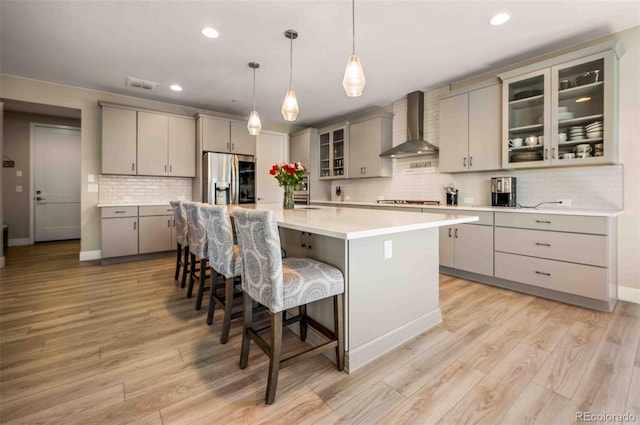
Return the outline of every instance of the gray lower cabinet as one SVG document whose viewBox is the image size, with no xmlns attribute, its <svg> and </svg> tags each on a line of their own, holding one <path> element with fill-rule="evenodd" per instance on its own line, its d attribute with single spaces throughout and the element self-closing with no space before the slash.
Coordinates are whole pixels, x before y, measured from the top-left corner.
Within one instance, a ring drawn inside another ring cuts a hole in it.
<svg viewBox="0 0 640 425">
<path fill-rule="evenodd" d="M 615 277 L 615 218 L 541 214 L 523 214 L 495 213 L 495 277 L 607 302 L 616 298 L 615 289 L 617 283 Z"/>
<path fill-rule="evenodd" d="M 440 265 L 443 266 L 485 275 L 493 276 L 493 226 L 465 224 L 459 224 L 454 226 L 441 227 L 439 230 L 439 238 L 440 246 L 439 250 L 440 260 Z"/>
<path fill-rule="evenodd" d="M 139 219 L 139 254 L 155 252 L 167 251 L 172 249 L 172 216 L 141 216 Z"/>
<path fill-rule="evenodd" d="M 108 258 L 138 254 L 138 207 L 125 207 L 123 208 L 102 208 L 101 232 L 102 242 L 101 250 L 102 258 Z"/>
</svg>

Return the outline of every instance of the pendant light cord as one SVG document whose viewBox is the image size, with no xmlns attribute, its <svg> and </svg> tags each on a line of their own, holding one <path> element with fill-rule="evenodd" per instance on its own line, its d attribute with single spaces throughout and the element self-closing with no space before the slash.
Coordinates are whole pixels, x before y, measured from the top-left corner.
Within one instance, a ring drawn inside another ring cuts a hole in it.
<svg viewBox="0 0 640 425">
<path fill-rule="evenodd" d="M 355 54 L 355 0 L 352 0 L 352 49 L 354 56 Z"/>
<path fill-rule="evenodd" d="M 292 86 L 292 52 L 293 46 L 292 48 L 293 42 L 293 37 L 294 36 L 290 37 L 290 77 L 290 85 L 289 90 L 291 90 Z"/>
<path fill-rule="evenodd" d="M 256 71 L 254 67 L 253 69 L 253 108 L 254 112 L 256 110 L 255 105 L 255 89 L 256 85 L 255 81 L 256 76 L 255 78 Z"/>
</svg>

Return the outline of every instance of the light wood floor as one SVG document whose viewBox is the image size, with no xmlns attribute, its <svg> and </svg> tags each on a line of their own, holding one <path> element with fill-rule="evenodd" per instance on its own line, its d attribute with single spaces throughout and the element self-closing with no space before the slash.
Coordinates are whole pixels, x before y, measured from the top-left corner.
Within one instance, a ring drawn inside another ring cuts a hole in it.
<svg viewBox="0 0 640 425">
<path fill-rule="evenodd" d="M 445 322 L 351 375 L 338 372 L 329 360 L 321 356 L 299 362 L 281 371 L 276 404 L 267 407 L 263 401 L 267 371 L 266 358 L 254 344 L 248 369 L 239 370 L 239 323 L 233 323 L 229 344 L 219 345 L 221 315 L 217 312 L 213 327 L 205 325 L 206 305 L 197 313 L 173 279 L 174 257 L 106 266 L 78 261 L 78 242 L 66 242 L 8 249 L 6 267 L 1 271 L 0 422 L 14 424 L 283 424 L 318 423 L 413 424 L 534 424 L 573 423 L 576 411 L 636 414 L 640 422 L 640 305 L 620 302 L 613 314 L 601 313 L 441 275 L 441 303 Z M 292 333 L 287 333 L 284 347 L 302 345 Z"/>
</svg>

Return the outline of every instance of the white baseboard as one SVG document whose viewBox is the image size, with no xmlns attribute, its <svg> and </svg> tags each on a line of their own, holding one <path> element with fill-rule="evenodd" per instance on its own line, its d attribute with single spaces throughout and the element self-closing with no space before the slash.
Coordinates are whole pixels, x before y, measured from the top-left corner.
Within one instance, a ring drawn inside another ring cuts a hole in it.
<svg viewBox="0 0 640 425">
<path fill-rule="evenodd" d="M 633 288 L 629 287 L 619 286 L 618 289 L 618 299 L 624 301 L 640 304 L 640 288 Z"/>
<path fill-rule="evenodd" d="M 3 268 L 4 268 L 5 264 L 5 257 L 3 256 L 1 257 L 0 258 L 0 269 Z"/>
<path fill-rule="evenodd" d="M 85 261 L 96 260 L 101 259 L 101 250 L 95 250 L 93 251 L 81 251 L 79 254 L 79 260 L 81 261 Z"/>
<path fill-rule="evenodd" d="M 8 242 L 8 246 L 21 246 L 30 245 L 31 243 L 30 239 L 28 238 L 20 238 L 18 239 L 9 239 Z"/>
</svg>

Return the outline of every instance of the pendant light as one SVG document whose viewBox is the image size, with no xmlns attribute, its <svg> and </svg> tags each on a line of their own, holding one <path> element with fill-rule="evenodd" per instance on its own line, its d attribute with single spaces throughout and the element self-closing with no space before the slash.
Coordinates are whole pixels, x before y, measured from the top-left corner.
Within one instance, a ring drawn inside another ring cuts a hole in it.
<svg viewBox="0 0 640 425">
<path fill-rule="evenodd" d="M 292 88 L 292 50 L 293 40 L 297 38 L 298 34 L 296 30 L 286 30 L 284 35 L 291 40 L 290 51 L 290 82 L 289 89 L 286 94 L 283 104 L 282 108 L 282 112 L 283 116 L 286 121 L 295 121 L 299 112 L 299 110 L 295 92 Z"/>
<path fill-rule="evenodd" d="M 343 80 L 343 86 L 348 97 L 356 97 L 362 94 L 366 81 L 362 66 L 359 57 L 355 53 L 355 0 L 352 0 L 352 54 L 348 61 Z"/>
<path fill-rule="evenodd" d="M 260 64 L 255 62 L 251 62 L 247 65 L 253 69 L 253 110 L 251 111 L 247 125 L 248 130 L 250 135 L 254 136 L 259 135 L 261 128 L 261 123 L 260 118 L 255 106 L 255 71 L 259 68 Z"/>
</svg>

